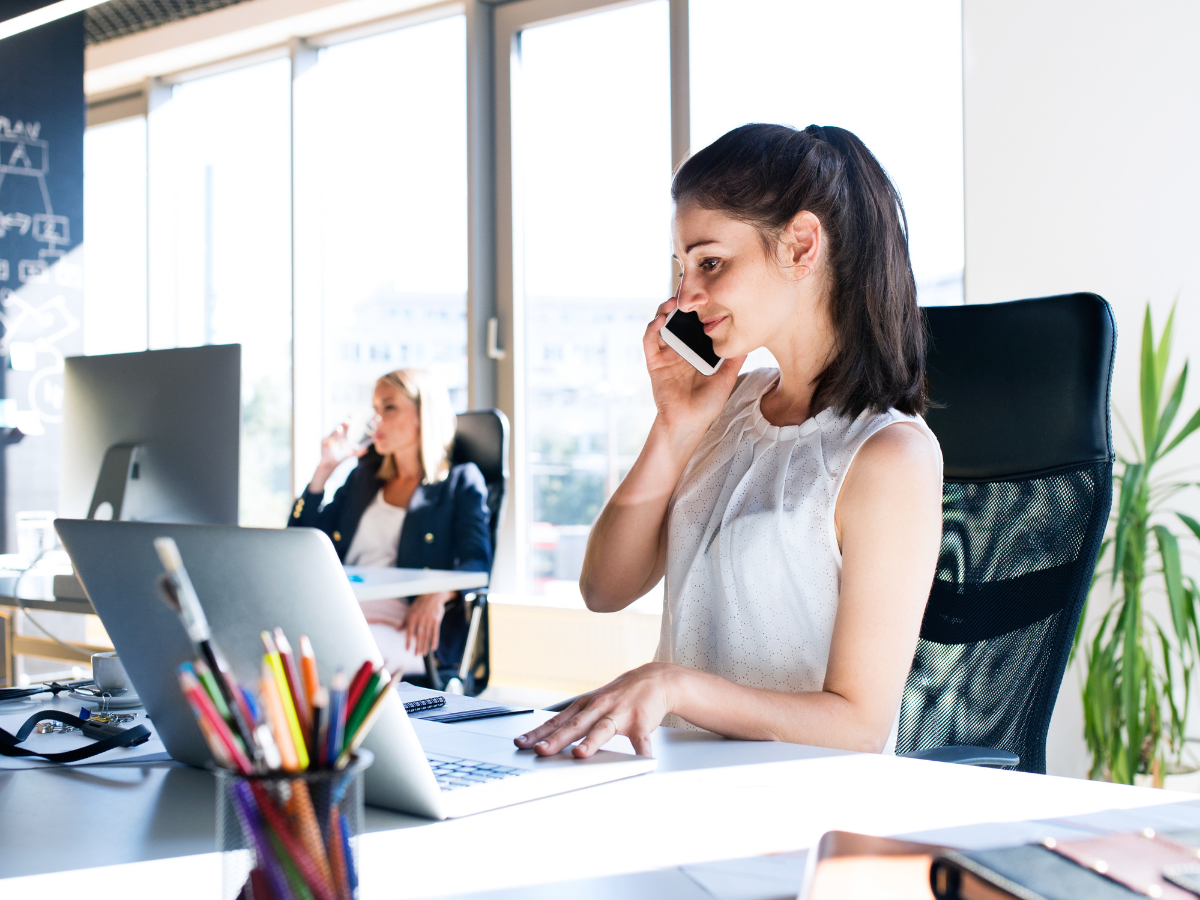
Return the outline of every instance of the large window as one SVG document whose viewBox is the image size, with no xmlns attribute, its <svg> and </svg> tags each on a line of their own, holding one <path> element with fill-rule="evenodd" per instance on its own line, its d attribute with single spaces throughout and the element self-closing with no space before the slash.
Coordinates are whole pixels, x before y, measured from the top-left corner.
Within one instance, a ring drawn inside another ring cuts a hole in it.
<svg viewBox="0 0 1200 900">
<path fill-rule="evenodd" d="M 281 525 L 295 489 L 307 481 L 323 434 L 344 418 L 365 418 L 374 382 L 382 373 L 405 366 L 429 368 L 447 380 L 456 409 L 489 395 L 512 419 L 514 434 L 509 513 L 502 532 L 493 587 L 502 592 L 577 603 L 580 565 L 591 524 L 638 454 L 655 414 L 640 344 L 646 322 L 671 289 L 669 188 L 673 158 L 705 145 L 732 127 L 751 121 L 838 124 L 857 132 L 893 177 L 906 203 L 914 269 L 922 304 L 961 302 L 963 275 L 961 12 L 957 0 L 848 0 L 830 5 L 808 0 L 689 0 L 686 29 L 672 26 L 670 0 L 613 5 L 595 0 L 520 0 L 495 6 L 493 46 L 459 14 L 341 43 L 348 32 L 297 42 L 285 58 L 154 89 L 147 116 L 91 129 L 87 136 L 87 352 L 105 352 L 235 341 L 244 345 L 241 519 L 244 524 Z M 495 92 L 486 74 L 469 95 L 467 70 L 493 56 Z M 468 207 L 477 280 L 468 315 Z M 485 323 L 493 315 L 502 340 L 484 353 Z M 468 385 L 468 320 L 473 328 L 473 383 Z M 468 198 L 468 158 L 474 182 L 483 193 Z M 746 366 L 773 363 L 762 350 Z"/>
<path fill-rule="evenodd" d="M 86 236 L 84 294 L 84 353 L 93 354 L 139 351 L 147 348 L 147 308 L 146 211 L 147 197 L 146 118 L 139 116 L 87 129 L 84 141 L 84 232 Z"/>
<path fill-rule="evenodd" d="M 151 295 L 151 333 L 157 347 L 228 343 L 242 344 L 242 410 L 239 521 L 244 525 L 270 526 L 284 524 L 291 502 L 291 294 L 290 63 L 286 58 L 178 85 L 168 103 L 151 121 L 151 151 L 162 164 L 162 176 L 152 182 L 152 190 L 161 192 L 151 209 L 164 211 L 162 220 L 151 219 L 151 227 L 164 238 L 153 242 L 150 267 L 173 277 L 151 277 L 161 293 Z"/>
<path fill-rule="evenodd" d="M 875 154 L 895 182 L 904 200 L 910 233 L 910 252 L 922 304 L 962 303 L 964 251 L 961 11 L 959 0 L 917 0 L 900 4 L 889 0 L 842 0 L 832 3 L 809 0 L 741 0 L 733 7 L 725 0 L 690 0 L 691 135 L 693 149 L 703 147 L 731 128 L 750 122 L 775 122 L 801 127 L 813 124 L 842 126 L 856 133 Z"/>
<path fill-rule="evenodd" d="M 655 414 L 641 346 L 644 327 L 670 290 L 670 101 L 667 2 L 655 1 L 525 30 L 521 35 L 517 106 L 522 112 L 514 127 L 523 215 L 525 347 L 524 423 L 526 515 L 526 590 L 576 599 L 584 546 L 593 520 L 636 458 Z"/>
<path fill-rule="evenodd" d="M 404 367 L 426 368 L 446 380 L 456 410 L 467 408 L 466 294 L 467 286 L 466 210 L 467 206 L 465 17 L 453 17 L 323 49 L 310 76 L 314 99 L 300 108 L 299 139 L 315 142 L 320 155 L 296 175 L 306 215 L 313 217 L 320 263 L 320 300 L 324 365 L 322 397 L 298 398 L 298 402 L 321 404 L 321 429 L 326 432 L 346 417 L 362 419 L 369 412 L 375 380 L 386 372 Z"/>
</svg>

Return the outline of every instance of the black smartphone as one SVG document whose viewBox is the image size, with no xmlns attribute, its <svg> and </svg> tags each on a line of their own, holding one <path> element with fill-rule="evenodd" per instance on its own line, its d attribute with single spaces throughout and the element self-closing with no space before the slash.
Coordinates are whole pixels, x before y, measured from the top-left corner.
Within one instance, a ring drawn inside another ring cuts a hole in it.
<svg viewBox="0 0 1200 900">
<path fill-rule="evenodd" d="M 668 317 L 660 333 L 666 343 L 705 376 L 709 376 L 715 373 L 723 361 L 714 351 L 712 339 L 705 333 L 699 317 L 695 312 L 683 312 L 677 308 Z"/>
</svg>

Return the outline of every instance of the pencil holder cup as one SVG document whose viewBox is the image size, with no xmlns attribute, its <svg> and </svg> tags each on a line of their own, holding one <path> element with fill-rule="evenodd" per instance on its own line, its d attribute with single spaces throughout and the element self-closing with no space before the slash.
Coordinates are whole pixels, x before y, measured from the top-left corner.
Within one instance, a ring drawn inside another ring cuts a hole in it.
<svg viewBox="0 0 1200 900">
<path fill-rule="evenodd" d="M 227 769 L 217 769 L 217 848 L 222 854 L 222 900 L 299 900 L 310 895 L 315 900 L 353 900 L 357 895 L 358 873 L 357 838 L 363 827 L 364 773 L 374 760 L 370 751 L 360 749 L 343 771 L 320 769 L 291 774 L 283 773 L 247 777 Z"/>
</svg>

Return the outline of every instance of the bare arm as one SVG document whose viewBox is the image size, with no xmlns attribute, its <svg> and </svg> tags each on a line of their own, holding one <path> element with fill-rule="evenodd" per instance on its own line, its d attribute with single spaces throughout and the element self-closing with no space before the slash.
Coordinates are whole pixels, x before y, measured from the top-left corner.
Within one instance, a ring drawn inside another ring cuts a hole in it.
<svg viewBox="0 0 1200 900">
<path fill-rule="evenodd" d="M 843 556 L 842 583 L 825 682 L 820 692 L 787 693 L 740 686 L 717 676 L 673 664 L 650 663 L 579 699 L 570 708 L 518 740 L 518 746 L 533 746 L 542 755 L 554 753 L 583 736 L 574 754 L 587 757 L 616 733 L 627 734 L 640 754 L 650 752 L 649 733 L 671 712 L 698 726 L 731 738 L 782 741 L 879 753 L 886 742 L 912 658 L 938 554 L 941 526 L 940 473 L 934 448 L 916 428 L 901 425 L 886 428 L 864 444 L 848 474 L 834 513 Z"/>
<path fill-rule="evenodd" d="M 665 566 L 667 506 L 679 478 L 710 424 L 716 419 L 732 391 L 744 357 L 727 360 L 714 376 L 701 375 L 658 336 L 668 314 L 676 307 L 674 299 L 662 304 L 654 320 L 647 326 L 643 343 L 658 412 L 649 436 L 635 464 L 609 500 L 590 533 L 580 580 L 580 588 L 588 608 L 597 612 L 613 612 L 624 608 L 650 590 L 662 577 Z"/>
</svg>

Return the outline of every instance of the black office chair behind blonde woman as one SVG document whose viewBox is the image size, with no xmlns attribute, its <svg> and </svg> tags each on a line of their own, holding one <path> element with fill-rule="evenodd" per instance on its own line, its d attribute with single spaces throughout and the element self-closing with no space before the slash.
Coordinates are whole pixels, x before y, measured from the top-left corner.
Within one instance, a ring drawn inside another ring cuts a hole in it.
<svg viewBox="0 0 1200 900">
<path fill-rule="evenodd" d="M 451 464 L 475 463 L 482 472 L 488 491 L 489 528 L 494 560 L 497 536 L 505 511 L 508 478 L 509 422 L 504 413 L 497 409 L 467 411 L 458 415 Z M 462 656 L 457 662 L 439 659 L 433 652 L 426 657 L 425 686 L 475 696 L 487 687 L 490 676 L 490 633 L 488 609 L 488 590 L 484 588 L 466 593 L 447 604 L 445 617 L 460 616 L 469 624 Z"/>
</svg>

